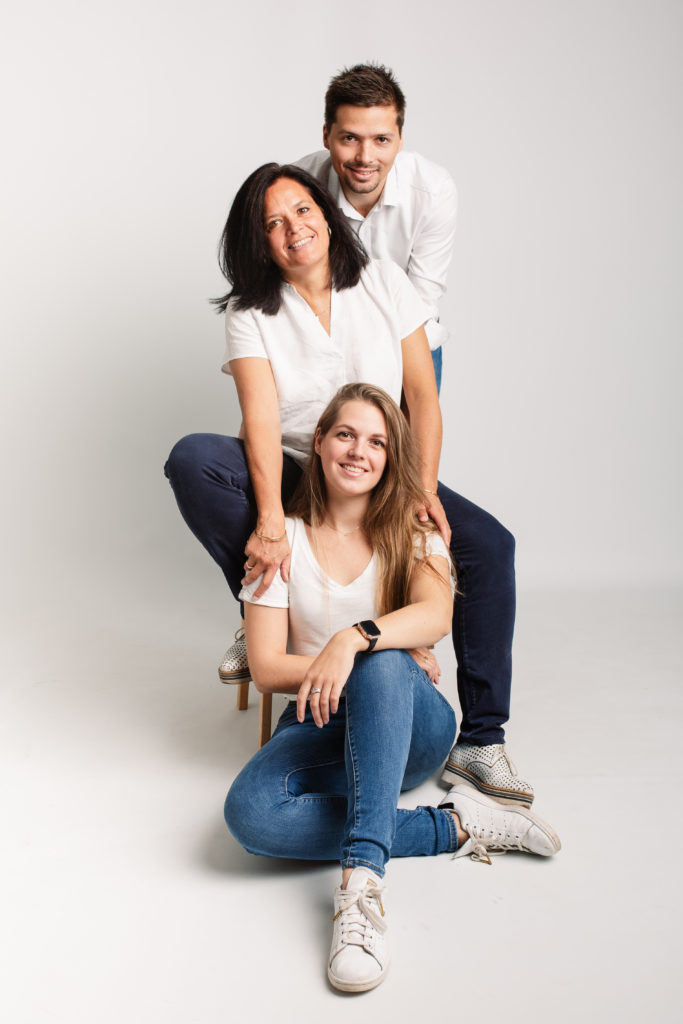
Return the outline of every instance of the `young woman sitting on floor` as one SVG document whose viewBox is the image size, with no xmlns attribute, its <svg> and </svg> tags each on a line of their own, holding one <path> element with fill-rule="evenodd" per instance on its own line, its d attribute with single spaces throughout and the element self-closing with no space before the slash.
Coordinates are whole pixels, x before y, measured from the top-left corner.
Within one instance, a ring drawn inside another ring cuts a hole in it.
<svg viewBox="0 0 683 1024">
<path fill-rule="evenodd" d="M 385 867 L 391 856 L 424 856 L 447 852 L 487 858 L 487 850 L 519 849 L 549 857 L 561 847 L 555 832 L 527 808 L 501 805 L 463 782 L 453 787 L 439 806 L 396 810 L 400 791 L 422 784 L 442 766 L 452 744 L 457 726 L 452 708 L 409 651 L 433 645 L 450 631 L 455 581 L 447 549 L 433 521 L 420 522 L 414 513 L 424 499 L 416 441 L 396 403 L 377 386 L 355 383 L 342 386 L 323 413 L 315 431 L 311 456 L 285 523 L 292 555 L 288 582 L 278 573 L 270 587 L 256 600 L 259 578 L 244 587 L 249 664 L 258 690 L 293 695 L 270 741 L 248 762 L 231 787 L 225 805 L 226 822 L 234 836 L 249 852 L 272 857 L 341 861 L 342 877 L 335 894 L 334 931 L 328 965 L 328 979 L 338 989 L 360 993 L 381 983 L 389 963 L 383 900 Z"/>
</svg>

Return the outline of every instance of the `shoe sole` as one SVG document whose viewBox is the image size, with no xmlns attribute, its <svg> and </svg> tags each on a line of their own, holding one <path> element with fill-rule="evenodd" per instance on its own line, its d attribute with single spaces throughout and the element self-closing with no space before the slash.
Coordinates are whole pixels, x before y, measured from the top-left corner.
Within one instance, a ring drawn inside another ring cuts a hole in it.
<svg viewBox="0 0 683 1024">
<path fill-rule="evenodd" d="M 251 680 L 251 675 L 248 668 L 245 670 L 238 670 L 234 672 L 224 672 L 219 669 L 218 673 L 220 681 L 227 684 L 243 682 L 247 680 Z"/>
<path fill-rule="evenodd" d="M 561 842 L 558 835 L 549 824 L 532 811 L 524 808 L 521 808 L 516 812 L 538 827 L 552 842 L 555 847 L 554 853 L 560 852 L 561 847 Z M 529 852 L 537 856 L 551 856 L 554 854 L 544 854 L 529 850 Z M 491 845 L 491 849 L 495 852 L 495 846 Z M 486 800 L 488 795 L 482 794 Z M 468 796 L 470 794 L 463 793 L 463 795 Z M 493 799 L 488 796 L 490 802 Z M 500 801 L 494 800 L 493 802 L 497 803 Z"/>
<path fill-rule="evenodd" d="M 460 766 L 454 765 L 451 761 L 447 762 L 440 780 L 452 787 L 457 782 L 459 778 L 464 779 L 482 793 L 492 798 L 497 802 L 530 808 L 534 797 L 522 791 L 517 791 L 500 788 L 486 784 L 475 774 Z"/>
<path fill-rule="evenodd" d="M 389 967 L 387 964 L 381 974 L 375 978 L 365 982 L 344 982 L 334 976 L 329 966 L 327 973 L 329 982 L 335 988 L 341 991 L 356 993 L 360 993 L 371 990 L 378 986 L 386 977 L 388 972 Z"/>
</svg>

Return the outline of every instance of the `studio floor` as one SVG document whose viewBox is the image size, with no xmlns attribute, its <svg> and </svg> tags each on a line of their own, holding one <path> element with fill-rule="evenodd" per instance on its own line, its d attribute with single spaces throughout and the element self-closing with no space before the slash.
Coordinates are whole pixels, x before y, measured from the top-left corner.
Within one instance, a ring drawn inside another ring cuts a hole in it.
<svg viewBox="0 0 683 1024">
<path fill-rule="evenodd" d="M 88 591 L 45 605 L 28 620 L 18 607 L 8 609 L 2 692 L 2 966 L 0 1008 L 9 1022 L 216 1024 L 245 1019 L 305 1024 L 353 1019 L 545 1022 L 680 1020 L 681 807 L 682 593 L 633 590 L 520 594 L 509 749 L 521 773 L 536 789 L 536 808 L 560 834 L 563 850 L 551 861 L 513 853 L 495 859 L 492 866 L 447 856 L 391 862 L 387 876 L 392 968 L 385 984 L 363 996 L 341 996 L 326 981 L 332 894 L 339 870 L 334 865 L 279 862 L 252 857 L 237 846 L 223 824 L 222 803 L 232 778 L 255 748 L 257 703 L 253 686 L 248 712 L 237 711 L 235 689 L 218 684 L 215 667 L 230 633 L 217 610 L 171 590 L 162 602 L 115 594 L 93 601 Z M 445 694 L 455 701 L 454 662 L 447 643 L 440 644 Z M 405 806 L 440 800 L 438 778 L 404 797 Z"/>
</svg>

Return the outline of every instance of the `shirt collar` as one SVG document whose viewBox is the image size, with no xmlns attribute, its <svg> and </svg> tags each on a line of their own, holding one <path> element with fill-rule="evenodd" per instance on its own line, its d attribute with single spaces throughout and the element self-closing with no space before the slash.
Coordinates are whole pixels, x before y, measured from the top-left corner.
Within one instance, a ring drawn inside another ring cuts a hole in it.
<svg viewBox="0 0 683 1024">
<path fill-rule="evenodd" d="M 396 167 L 396 162 L 401 154 L 398 154 L 387 177 L 382 195 L 380 199 L 379 205 L 390 206 L 396 206 L 400 205 L 400 199 L 398 177 Z"/>
</svg>

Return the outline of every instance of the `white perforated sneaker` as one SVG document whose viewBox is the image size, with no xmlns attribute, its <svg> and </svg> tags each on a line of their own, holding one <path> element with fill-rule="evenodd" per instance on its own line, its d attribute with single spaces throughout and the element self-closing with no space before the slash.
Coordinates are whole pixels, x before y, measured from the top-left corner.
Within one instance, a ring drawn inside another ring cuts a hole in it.
<svg viewBox="0 0 683 1024">
<path fill-rule="evenodd" d="M 248 664 L 246 644 L 244 629 L 240 628 L 235 634 L 235 642 L 226 652 L 218 670 L 220 680 L 225 683 L 235 683 L 250 679 L 251 675 Z"/>
<path fill-rule="evenodd" d="M 470 854 L 473 859 L 491 863 L 488 851 L 503 853 L 509 850 L 517 850 L 543 856 L 552 856 L 560 850 L 561 845 L 559 837 L 550 826 L 531 811 L 521 807 L 504 806 L 466 784 L 461 783 L 453 787 L 439 805 L 443 809 L 451 809 L 458 815 L 462 829 L 467 833 L 469 838 L 455 853 L 456 858 Z"/>
<path fill-rule="evenodd" d="M 517 768 L 509 757 L 503 744 L 480 747 L 468 744 L 457 744 L 452 748 L 440 779 L 445 783 L 452 786 L 461 777 L 481 791 L 502 803 L 520 804 L 530 808 L 534 798 L 534 792 L 531 785 L 518 777 Z"/>
<path fill-rule="evenodd" d="M 382 896 L 385 890 L 382 879 L 365 867 L 356 867 L 352 871 L 346 888 L 337 887 L 334 898 L 335 908 L 333 937 L 328 964 L 328 978 L 332 985 L 339 990 L 351 992 L 364 992 L 376 987 L 385 977 L 389 964 L 389 959 Z"/>
</svg>

